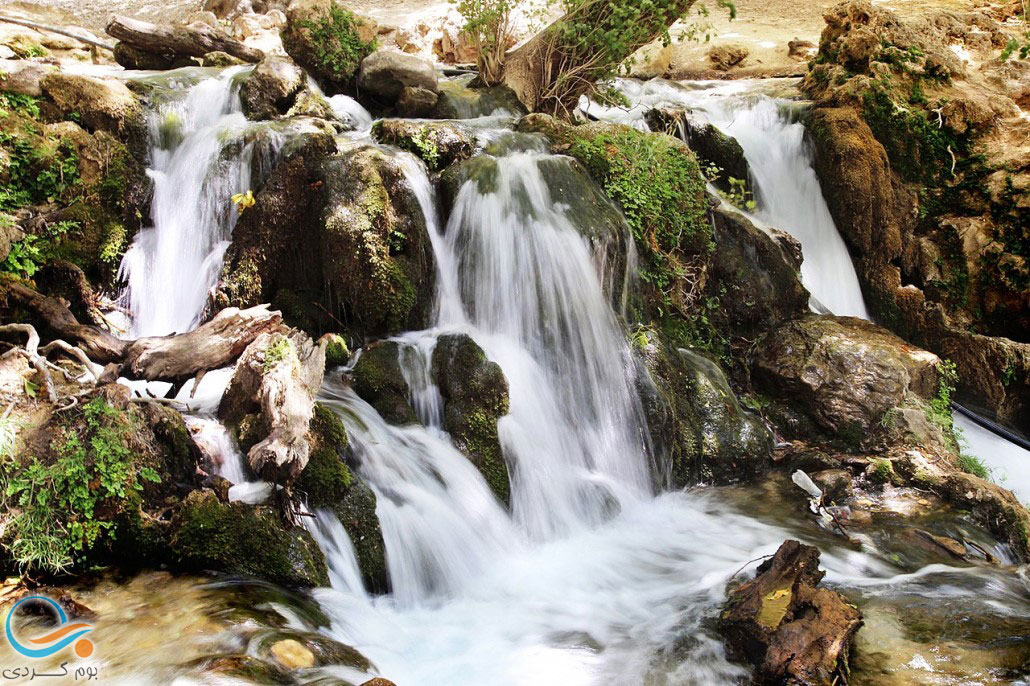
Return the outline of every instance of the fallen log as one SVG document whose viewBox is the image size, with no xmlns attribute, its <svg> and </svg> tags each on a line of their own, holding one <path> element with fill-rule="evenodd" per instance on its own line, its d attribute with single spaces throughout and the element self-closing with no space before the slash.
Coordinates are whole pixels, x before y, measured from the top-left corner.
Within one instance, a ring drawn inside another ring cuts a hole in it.
<svg viewBox="0 0 1030 686">
<path fill-rule="evenodd" d="M 114 46 L 101 42 L 93 37 L 80 35 L 68 30 L 19 18 L 0 16 L 0 22 L 13 24 L 33 29 L 38 31 L 42 31 L 68 37 L 88 45 L 112 51 L 114 50 Z"/>
<path fill-rule="evenodd" d="M 137 339 L 129 344 L 125 353 L 123 374 L 131 378 L 154 380 L 180 379 L 192 377 L 203 371 L 224 367 L 237 358 L 258 336 L 278 328 L 281 324 L 280 312 L 269 310 L 267 304 L 243 310 L 231 307 L 221 311 L 210 321 L 188 333 L 162 337 L 148 337 Z"/>
<path fill-rule="evenodd" d="M 256 63 L 265 57 L 263 51 L 250 47 L 215 28 L 201 22 L 195 22 L 187 26 L 177 25 L 158 25 L 144 21 L 115 15 L 108 23 L 106 31 L 109 35 L 139 49 L 150 53 L 200 57 L 210 52 L 219 51 L 224 52 L 247 62 Z"/>
<path fill-rule="evenodd" d="M 221 311 L 210 321 L 188 333 L 158 337 L 146 337 L 130 341 L 120 339 L 98 327 L 80 324 L 65 304 L 56 298 L 45 296 L 18 282 L 5 283 L 8 299 L 34 313 L 59 338 L 80 349 L 92 362 L 113 363 L 118 374 L 131 379 L 183 381 L 205 371 L 225 367 L 239 356 L 261 334 L 277 330 L 282 324 L 281 314 L 263 305 L 244 310 L 229 308 Z"/>
<path fill-rule="evenodd" d="M 300 331 L 265 333 L 254 340 L 240 358 L 219 406 L 218 417 L 227 424 L 236 424 L 249 414 L 256 412 L 261 416 L 260 425 L 268 428 L 268 434 L 248 451 L 247 460 L 253 471 L 267 481 L 289 487 L 307 464 L 310 451 L 309 425 L 313 415 L 314 400 L 321 385 L 325 366 L 325 353 L 330 337 L 324 337 L 317 343 Z"/>
</svg>

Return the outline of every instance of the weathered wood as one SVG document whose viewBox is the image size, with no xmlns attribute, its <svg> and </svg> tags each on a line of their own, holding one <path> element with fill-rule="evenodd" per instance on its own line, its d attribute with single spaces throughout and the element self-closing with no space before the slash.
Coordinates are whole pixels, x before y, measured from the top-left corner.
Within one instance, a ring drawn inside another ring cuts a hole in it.
<svg viewBox="0 0 1030 686">
<path fill-rule="evenodd" d="M 215 28 L 201 22 L 195 22 L 187 26 L 177 25 L 159 25 L 135 19 L 115 15 L 105 28 L 108 34 L 130 45 L 151 53 L 201 57 L 210 52 L 221 51 L 250 63 L 259 62 L 264 56 L 263 51 L 250 47 Z"/>
<path fill-rule="evenodd" d="M 13 24 L 22 26 L 36 30 L 60 35 L 71 38 L 86 44 L 111 51 L 113 51 L 114 46 L 109 44 L 104 43 L 92 38 L 76 34 L 68 30 L 23 19 L 4 16 L 0 16 L 0 22 Z"/>
<path fill-rule="evenodd" d="M 32 311 L 60 338 L 80 347 L 94 362 L 106 363 L 123 361 L 129 343 L 97 327 L 80 324 L 72 312 L 58 299 L 45 296 L 19 282 L 10 282 L 5 284 L 8 299 L 25 308 Z"/>
<path fill-rule="evenodd" d="M 316 343 L 301 331 L 264 334 L 254 340 L 238 361 L 236 369 L 219 406 L 219 418 L 228 423 L 236 423 L 249 413 L 256 412 L 262 416 L 261 424 L 269 429 L 268 435 L 249 450 L 247 460 L 253 471 L 266 480 L 288 487 L 300 474 L 307 463 L 310 451 L 309 425 L 313 415 L 314 400 L 322 382 L 325 365 L 325 352 L 330 337 L 325 337 Z"/>
<path fill-rule="evenodd" d="M 48 398 L 50 402 L 56 404 L 57 396 L 54 382 L 47 368 L 47 363 L 44 356 L 40 355 L 38 351 L 40 338 L 35 328 L 27 324 L 9 324 L 0 326 L 0 333 L 20 333 L 25 334 L 27 339 L 24 348 L 15 348 L 4 355 L 17 354 L 24 355 L 39 374 Z"/>
<path fill-rule="evenodd" d="M 237 358 L 260 335 L 278 328 L 281 324 L 281 314 L 263 305 L 244 310 L 228 308 L 218 313 L 212 320 L 190 332 L 171 336 L 140 338 L 130 343 L 124 357 L 125 368 L 123 372 L 127 377 L 151 380 L 191 378 L 203 371 L 224 367 Z"/>
</svg>

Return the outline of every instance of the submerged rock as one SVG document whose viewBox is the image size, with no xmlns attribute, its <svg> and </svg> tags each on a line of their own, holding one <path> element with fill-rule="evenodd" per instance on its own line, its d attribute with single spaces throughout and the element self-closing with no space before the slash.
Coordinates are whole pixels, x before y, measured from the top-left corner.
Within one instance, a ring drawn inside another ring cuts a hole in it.
<svg viewBox="0 0 1030 686">
<path fill-rule="evenodd" d="M 838 593 L 818 586 L 825 573 L 818 569 L 819 550 L 789 539 L 782 544 L 773 557 L 759 565 L 755 578 L 732 590 L 718 622 L 720 632 L 726 637 L 731 649 L 756 667 L 756 683 L 791 684 L 797 686 L 828 686 L 849 673 L 848 662 L 850 649 L 855 635 L 862 623 L 862 613 Z"/>
<path fill-rule="evenodd" d="M 889 410 L 932 399 L 938 391 L 938 356 L 908 345 L 891 333 L 864 320 L 846 317 L 810 315 L 774 330 L 758 343 L 753 359 L 752 368 L 756 383 L 771 396 L 784 399 L 807 414 L 818 426 L 850 444 L 859 444 L 874 433 Z"/>
<path fill-rule="evenodd" d="M 418 423 L 418 417 L 408 401 L 410 390 L 401 368 L 400 357 L 404 346 L 396 341 L 387 340 L 373 343 L 363 348 L 353 370 L 353 388 L 360 397 L 371 405 L 389 423 L 399 425 Z"/>
<path fill-rule="evenodd" d="M 508 383 L 500 366 L 487 358 L 483 350 L 466 334 L 445 334 L 438 339 L 432 358 L 432 374 L 444 400 L 444 428 L 451 436 L 456 447 L 467 456 L 483 475 L 491 489 L 501 502 L 508 504 L 510 497 L 510 478 L 501 448 L 497 426 L 499 418 L 507 414 L 509 409 Z"/>
<path fill-rule="evenodd" d="M 508 113 L 514 116 L 526 115 L 526 110 L 513 91 L 503 86 L 488 88 L 472 88 L 456 80 L 440 82 L 438 98 L 430 116 L 435 119 L 471 119 L 490 115 L 500 112 Z"/>
</svg>

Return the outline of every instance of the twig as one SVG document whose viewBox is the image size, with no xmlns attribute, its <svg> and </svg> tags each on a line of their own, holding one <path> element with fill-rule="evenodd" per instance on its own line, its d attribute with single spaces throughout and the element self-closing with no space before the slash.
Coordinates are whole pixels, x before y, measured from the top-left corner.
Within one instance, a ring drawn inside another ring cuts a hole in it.
<svg viewBox="0 0 1030 686">
<path fill-rule="evenodd" d="M 59 339 L 56 339 L 39 350 L 44 355 L 48 355 L 53 349 L 58 349 L 76 359 L 84 366 L 97 383 L 104 367 L 91 361 L 84 351 L 79 348 Z"/>
<path fill-rule="evenodd" d="M 773 555 L 766 555 L 761 557 L 750 560 L 743 565 L 733 573 L 730 578 L 732 579 L 734 578 L 749 565 L 755 562 L 762 561 L 767 559 L 773 557 Z"/>
</svg>

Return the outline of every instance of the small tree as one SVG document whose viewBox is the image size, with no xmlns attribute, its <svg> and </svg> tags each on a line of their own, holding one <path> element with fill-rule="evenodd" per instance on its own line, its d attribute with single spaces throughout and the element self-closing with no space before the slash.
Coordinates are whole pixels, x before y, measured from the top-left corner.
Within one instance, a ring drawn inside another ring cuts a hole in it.
<svg viewBox="0 0 1030 686">
<path fill-rule="evenodd" d="M 465 21 L 462 31 L 472 42 L 476 49 L 480 79 L 486 87 L 500 84 L 502 80 L 505 55 L 512 42 L 513 35 L 512 13 L 523 0 L 458 0 L 457 9 Z"/>
</svg>

